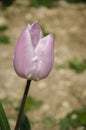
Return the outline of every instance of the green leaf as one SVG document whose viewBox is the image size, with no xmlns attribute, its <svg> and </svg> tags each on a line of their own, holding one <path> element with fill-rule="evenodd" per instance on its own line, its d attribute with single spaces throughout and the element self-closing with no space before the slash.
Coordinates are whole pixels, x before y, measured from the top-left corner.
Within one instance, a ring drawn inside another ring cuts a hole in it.
<svg viewBox="0 0 86 130">
<path fill-rule="evenodd" d="M 73 111 L 67 115 L 67 116 L 71 122 L 70 122 L 72 126 L 76 128 L 76 127 L 81 126 L 85 126 L 86 128 L 86 110 L 84 109 L 80 109 L 82 110 L 77 110 Z"/>
<path fill-rule="evenodd" d="M 69 125 L 70 127 L 69 121 L 66 117 L 65 118 L 60 120 L 60 130 L 69 130 Z"/>
<path fill-rule="evenodd" d="M 0 44 L 9 44 L 10 43 L 10 39 L 9 36 L 8 36 L 4 34 L 0 34 Z"/>
<path fill-rule="evenodd" d="M 20 126 L 20 130 L 31 130 L 31 128 L 30 123 L 26 115 L 24 113 Z"/>
<path fill-rule="evenodd" d="M 2 105 L 0 101 L 0 130 L 10 130 L 10 127 L 5 113 Z"/>
<path fill-rule="evenodd" d="M 64 118 L 60 120 L 60 130 L 70 130 L 70 128 L 74 128 L 73 129 L 82 127 L 84 129 L 82 130 L 86 130 L 86 109 L 82 109 L 80 110 L 75 110 L 67 114 L 65 118 L 64 116 Z"/>
<path fill-rule="evenodd" d="M 48 8 L 50 8 L 52 6 L 53 2 L 53 0 L 30 0 L 30 5 L 37 8 L 43 6 L 44 6 Z"/>
<path fill-rule="evenodd" d="M 82 61 L 76 58 L 75 58 L 69 61 L 69 68 L 71 68 L 72 69 L 76 71 L 74 72 L 80 73 L 84 72 L 86 69 L 86 60 L 84 60 Z"/>
<path fill-rule="evenodd" d="M 3 31 L 7 30 L 8 28 L 8 26 L 6 25 L 0 25 L 0 32 Z"/>
<path fill-rule="evenodd" d="M 35 97 L 30 96 L 28 97 L 27 98 L 25 106 L 25 111 L 33 110 L 38 109 L 43 105 L 43 101 L 33 98 Z"/>
</svg>

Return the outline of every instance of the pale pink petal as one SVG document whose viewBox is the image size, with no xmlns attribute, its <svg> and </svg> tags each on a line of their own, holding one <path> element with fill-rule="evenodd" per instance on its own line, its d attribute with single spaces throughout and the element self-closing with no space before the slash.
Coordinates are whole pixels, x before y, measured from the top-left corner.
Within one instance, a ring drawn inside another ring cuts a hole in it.
<svg viewBox="0 0 86 130">
<path fill-rule="evenodd" d="M 14 55 L 14 59 L 13 64 L 14 62 L 14 68 L 17 74 L 22 77 L 27 78 L 27 77 L 31 77 L 32 65 L 33 64 L 32 61 L 33 63 L 32 58 L 34 57 L 34 53 L 30 34 L 28 27 L 26 27 L 21 34 L 16 45 Z"/>
<path fill-rule="evenodd" d="M 35 50 L 35 52 L 38 58 L 38 65 L 36 75 L 37 78 L 40 79 L 47 77 L 51 70 L 53 66 L 54 60 L 54 36 L 51 34 L 41 39 L 38 44 Z"/>
<path fill-rule="evenodd" d="M 48 76 L 49 72 L 50 73 L 53 66 L 54 60 L 54 36 L 51 34 L 43 38 L 43 35 L 40 27 L 38 23 L 36 22 L 31 25 L 29 25 L 24 29 L 19 38 L 15 48 L 14 54 L 14 58 L 13 62 L 14 68 L 17 74 L 22 77 L 27 79 L 38 80 L 42 79 Z"/>
<path fill-rule="evenodd" d="M 43 34 L 41 29 L 38 23 L 36 22 L 32 24 L 30 28 L 30 32 L 32 40 L 33 45 L 35 48 L 41 38 L 43 37 Z"/>
</svg>

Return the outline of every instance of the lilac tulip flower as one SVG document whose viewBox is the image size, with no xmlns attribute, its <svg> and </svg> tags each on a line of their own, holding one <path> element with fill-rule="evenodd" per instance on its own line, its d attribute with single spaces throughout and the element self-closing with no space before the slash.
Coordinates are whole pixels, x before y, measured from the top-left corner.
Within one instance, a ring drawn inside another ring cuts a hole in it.
<svg viewBox="0 0 86 130">
<path fill-rule="evenodd" d="M 38 80 L 42 79 L 48 76 L 51 71 L 52 67 L 53 67 L 54 59 L 54 36 L 51 34 L 48 35 L 44 37 L 41 29 L 38 23 L 36 22 L 31 25 L 29 25 L 24 29 L 19 38 L 16 45 L 14 53 L 14 58 L 13 62 L 14 68 L 16 72 L 19 76 L 27 79 Z"/>
</svg>

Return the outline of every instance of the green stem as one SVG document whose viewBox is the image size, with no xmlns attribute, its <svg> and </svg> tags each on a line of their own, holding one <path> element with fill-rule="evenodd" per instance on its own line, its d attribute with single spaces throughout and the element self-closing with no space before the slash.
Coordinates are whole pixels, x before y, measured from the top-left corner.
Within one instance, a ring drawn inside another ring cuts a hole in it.
<svg viewBox="0 0 86 130">
<path fill-rule="evenodd" d="M 19 130 L 21 121 L 22 119 L 23 114 L 26 100 L 27 96 L 30 86 L 31 80 L 27 80 L 27 82 L 23 96 L 20 108 L 17 120 L 16 125 L 14 130 Z"/>
</svg>

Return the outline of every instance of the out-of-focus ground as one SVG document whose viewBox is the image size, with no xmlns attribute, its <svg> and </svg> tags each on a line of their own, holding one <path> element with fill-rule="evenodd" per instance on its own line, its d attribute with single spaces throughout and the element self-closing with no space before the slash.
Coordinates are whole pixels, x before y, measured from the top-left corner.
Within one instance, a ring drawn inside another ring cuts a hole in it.
<svg viewBox="0 0 86 130">
<path fill-rule="evenodd" d="M 76 5 L 63 2 L 61 2 L 54 7 L 50 9 L 43 7 L 37 9 L 29 6 L 27 6 L 27 1 L 26 3 L 22 1 L 23 2 L 18 2 L 12 6 L 9 7 L 5 10 L 0 10 L 0 24 L 4 24 L 3 23 L 8 25 L 8 29 L 5 33 L 10 36 L 11 40 L 11 43 L 7 45 L 0 44 L 0 100 L 4 101 L 3 103 L 4 103 L 4 107 L 10 122 L 12 128 L 14 128 L 15 122 L 17 115 L 15 108 L 16 103 L 21 101 L 21 96 L 23 95 L 24 87 L 26 83 L 26 80 L 21 78 L 17 76 L 13 68 L 13 64 L 12 62 L 15 44 L 21 31 L 28 23 L 32 23 L 33 21 L 37 21 L 40 23 L 39 24 L 43 25 L 47 31 L 55 34 L 55 61 L 53 69 L 51 73 L 46 79 L 36 82 L 32 81 L 31 86 L 29 93 L 31 96 L 39 100 L 43 101 L 43 105 L 38 109 L 32 111 L 28 111 L 27 113 L 29 118 L 33 121 L 35 121 L 34 125 L 32 125 L 32 129 L 35 130 L 43 130 L 45 129 L 42 124 L 41 121 L 44 117 L 50 116 L 59 119 L 65 116 L 70 111 L 75 109 L 79 109 L 85 107 L 86 103 L 86 71 L 83 71 L 85 72 L 79 74 L 72 70 L 68 68 L 61 68 L 57 69 L 57 65 L 61 65 L 65 63 L 70 59 L 76 57 L 81 60 L 86 59 L 86 5 L 84 4 L 76 4 Z M 56 128 L 45 128 L 48 130 L 59 130 L 58 125 L 54 127 Z M 5 101 L 10 101 L 7 104 Z M 10 103 L 11 100 L 14 103 Z"/>
</svg>

